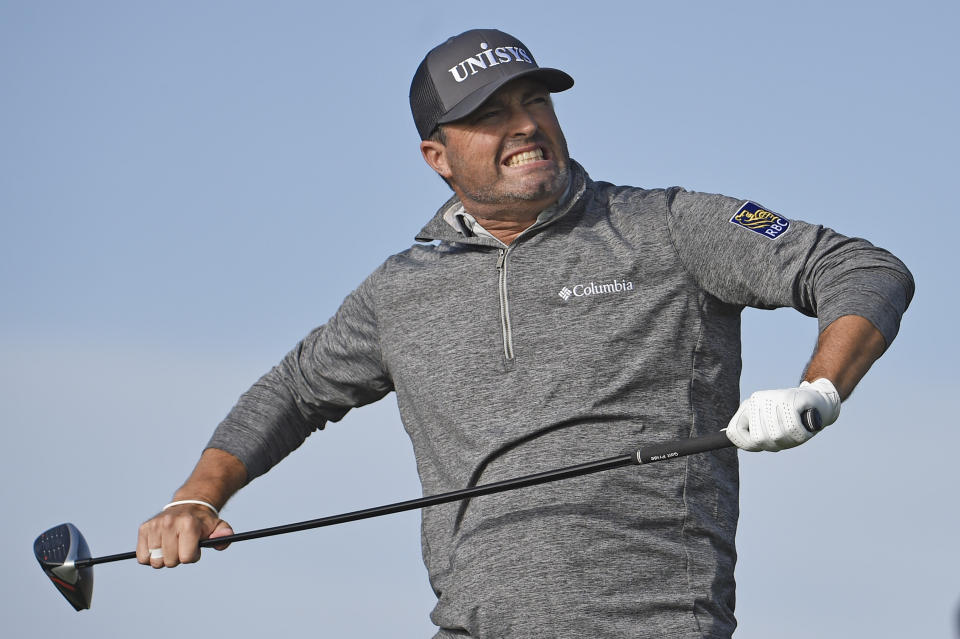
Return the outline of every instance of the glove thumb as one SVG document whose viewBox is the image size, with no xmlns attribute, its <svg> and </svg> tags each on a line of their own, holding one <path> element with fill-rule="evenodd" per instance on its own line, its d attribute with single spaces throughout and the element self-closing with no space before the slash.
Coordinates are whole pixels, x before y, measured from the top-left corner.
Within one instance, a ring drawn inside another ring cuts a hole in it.
<svg viewBox="0 0 960 639">
<path fill-rule="evenodd" d="M 838 419 L 841 406 L 839 394 L 831 381 L 825 378 L 819 378 L 811 382 L 805 381 L 801 383 L 795 401 L 795 407 L 801 415 L 807 410 L 812 408 L 818 411 L 822 420 L 823 427 L 833 424 Z"/>
</svg>

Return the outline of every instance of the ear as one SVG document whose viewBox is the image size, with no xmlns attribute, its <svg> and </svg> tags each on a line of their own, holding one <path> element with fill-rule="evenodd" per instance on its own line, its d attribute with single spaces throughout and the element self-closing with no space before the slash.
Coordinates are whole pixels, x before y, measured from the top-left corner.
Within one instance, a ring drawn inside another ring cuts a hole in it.
<svg viewBox="0 0 960 639">
<path fill-rule="evenodd" d="M 420 149 L 423 157 L 427 164 L 437 172 L 443 179 L 448 179 L 452 175 L 447 161 L 446 146 L 437 141 L 433 140 L 425 140 L 420 143 Z"/>
</svg>

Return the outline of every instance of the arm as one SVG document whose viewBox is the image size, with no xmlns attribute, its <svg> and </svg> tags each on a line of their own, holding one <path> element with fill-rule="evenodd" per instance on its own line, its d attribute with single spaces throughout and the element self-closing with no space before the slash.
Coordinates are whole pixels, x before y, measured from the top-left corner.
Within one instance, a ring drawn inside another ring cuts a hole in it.
<svg viewBox="0 0 960 639">
<path fill-rule="evenodd" d="M 194 563 L 200 558 L 199 542 L 204 539 L 234 534 L 232 528 L 205 506 L 194 504 L 185 504 L 172 507 L 160 513 L 140 526 L 137 545 L 137 559 L 139 563 L 156 567 L 173 567 L 181 563 Z M 203 453 L 190 477 L 174 495 L 173 501 L 192 499 L 208 502 L 219 510 L 247 481 L 247 470 L 238 458 L 224 451 L 209 447 Z M 161 548 L 164 556 L 151 558 L 150 549 Z"/>
<path fill-rule="evenodd" d="M 887 347 L 894 341 L 900 326 L 900 321 L 914 294 L 913 278 L 906 266 L 891 253 L 861 238 L 844 236 L 829 228 L 792 219 L 787 230 L 773 238 L 732 222 L 743 201 L 717 196 L 678 191 L 669 193 L 667 220 L 676 249 L 686 269 L 702 289 L 726 303 L 764 309 L 791 307 L 810 317 L 817 317 L 821 333 L 842 317 L 854 315 L 867 319 L 882 335 Z"/>
<path fill-rule="evenodd" d="M 811 407 L 819 411 L 823 427 L 832 423 L 839 417 L 841 401 L 849 396 L 856 385 L 886 348 L 886 342 L 882 334 L 865 318 L 854 315 L 845 315 L 837 319 L 821 332 L 816 349 L 798 388 L 756 392 L 742 404 L 726 428 L 728 438 L 739 448 L 750 451 L 766 450 L 774 452 L 799 445 L 814 436 L 817 432 L 800 418 Z"/>
<path fill-rule="evenodd" d="M 216 430 L 193 472 L 174 496 L 174 501 L 189 499 L 202 500 L 219 509 L 245 484 L 267 471 L 300 445 L 312 431 L 341 418 L 350 408 L 375 401 L 391 390 L 392 384 L 381 362 L 374 310 L 370 298 L 368 281 L 351 294 L 329 322 L 313 331 L 244 394 Z M 159 568 L 198 561 L 200 540 L 232 534 L 231 527 L 206 506 L 186 504 L 168 508 L 141 526 L 138 537 L 137 556 L 139 562 Z M 150 557 L 150 549 L 162 549 L 164 558 Z"/>
<path fill-rule="evenodd" d="M 914 280 L 905 265 L 893 255 L 863 239 L 844 236 L 828 228 L 785 218 L 752 204 L 717 196 L 674 191 L 668 193 L 668 221 L 676 248 L 688 272 L 706 292 L 729 304 L 762 308 L 792 307 L 805 314 L 817 317 L 821 328 L 817 346 L 799 388 L 759 391 L 742 403 L 726 429 L 728 437 L 741 449 L 777 451 L 804 443 L 817 432 L 815 425 L 806 426 L 800 416 L 813 407 L 827 426 L 838 418 L 841 399 L 846 398 L 873 363 L 896 337 L 902 317 L 914 294 Z M 776 220 L 775 233 L 761 232 Z M 757 211 L 756 219 L 740 216 L 744 212 Z"/>
<path fill-rule="evenodd" d="M 820 378 L 829 379 L 838 391 L 841 400 L 845 400 L 872 365 L 883 353 L 886 347 L 886 343 L 881 333 L 865 318 L 854 315 L 847 315 L 839 318 L 829 325 L 819 336 L 817 346 L 803 377 L 805 381 L 811 382 Z"/>
</svg>

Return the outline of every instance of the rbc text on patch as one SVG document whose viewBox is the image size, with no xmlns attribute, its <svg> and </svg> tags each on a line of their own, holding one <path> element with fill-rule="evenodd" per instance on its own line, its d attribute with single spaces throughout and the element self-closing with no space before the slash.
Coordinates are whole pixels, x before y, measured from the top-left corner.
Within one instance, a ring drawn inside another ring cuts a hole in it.
<svg viewBox="0 0 960 639">
<path fill-rule="evenodd" d="M 746 201 L 729 221 L 732 223 L 760 234 L 772 240 L 777 238 L 789 229 L 790 221 L 770 211 L 751 201 Z"/>
</svg>

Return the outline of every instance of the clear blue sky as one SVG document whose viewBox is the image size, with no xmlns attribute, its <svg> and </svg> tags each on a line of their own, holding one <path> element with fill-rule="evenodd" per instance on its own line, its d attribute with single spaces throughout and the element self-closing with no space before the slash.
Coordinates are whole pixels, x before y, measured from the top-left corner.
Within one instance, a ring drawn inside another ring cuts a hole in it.
<svg viewBox="0 0 960 639">
<path fill-rule="evenodd" d="M 953 401 L 958 391 L 953 191 L 958 177 L 957 2 L 639 2 L 411 3 L 51 1 L 0 0 L 0 406 L 6 459 L 0 471 L 5 579 L 0 580 L 0 635 L 165 638 L 169 631 L 233 636 L 429 637 L 431 594 L 420 558 L 416 513 L 240 544 L 181 570 L 156 572 L 127 561 L 98 567 L 93 610 L 76 614 L 42 575 L 31 554 L 32 539 L 43 529 L 67 520 L 80 526 L 96 555 L 132 550 L 138 525 L 168 500 L 235 399 L 389 254 L 405 249 L 448 192 L 421 160 L 407 102 L 408 82 L 425 51 L 449 36 L 477 26 L 502 28 L 525 40 L 541 63 L 569 71 L 577 86 L 555 99 L 572 154 L 596 179 L 654 187 L 673 185 L 755 199 L 788 217 L 819 222 L 891 249 L 913 269 L 919 288 L 896 343 L 845 406 L 839 423 L 802 448 L 776 455 L 741 455 L 742 515 L 738 541 L 738 637 L 954 637 L 960 592 L 956 452 L 960 444 Z M 409 443 L 390 398 L 316 434 L 283 464 L 239 494 L 223 513 L 239 531 L 275 525 L 419 496 Z M 795 383 L 815 339 L 816 323 L 791 311 L 746 313 L 743 392 Z"/>
</svg>

